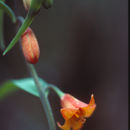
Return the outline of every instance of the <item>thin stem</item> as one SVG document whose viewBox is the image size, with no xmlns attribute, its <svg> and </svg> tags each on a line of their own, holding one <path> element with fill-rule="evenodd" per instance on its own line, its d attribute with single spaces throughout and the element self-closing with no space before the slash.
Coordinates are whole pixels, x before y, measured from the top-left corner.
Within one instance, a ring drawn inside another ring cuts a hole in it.
<svg viewBox="0 0 130 130">
<path fill-rule="evenodd" d="M 4 16 L 3 18 L 4 14 L 4 12 L 1 8 L 0 10 L 0 47 L 3 51 L 5 49 L 4 38 L 3 26 L 4 20 Z M 4 2 L 5 0 L 2 1 Z M 0 0 L 0 1 L 1 1 L 2 0 Z"/>
<path fill-rule="evenodd" d="M 29 70 L 34 80 L 40 95 L 40 99 L 42 104 L 45 111 L 46 116 L 48 120 L 49 128 L 51 130 L 56 130 L 56 128 L 54 118 L 51 107 L 46 94 L 45 91 L 47 87 L 45 87 L 43 88 L 40 83 L 39 80 L 39 78 L 35 69 L 33 65 L 27 63 Z"/>
<path fill-rule="evenodd" d="M 48 84 L 50 85 L 45 89 L 52 89 L 59 97 L 60 98 L 64 95 L 64 91 L 63 93 L 59 88 L 52 84 Z"/>
<path fill-rule="evenodd" d="M 3 33 L 3 19 L 4 21 L 3 15 L 3 11 L 4 10 L 0 9 L 0 47 L 3 51 L 5 47 L 4 43 L 4 39 L 3 36 L 4 38 Z"/>
<path fill-rule="evenodd" d="M 16 21 L 16 17 L 13 11 L 8 5 L 3 2 L 5 1 L 0 1 L 0 8 L 4 10 L 10 17 L 15 24 Z"/>
<path fill-rule="evenodd" d="M 18 20 L 19 20 L 22 25 L 24 22 L 24 18 L 22 16 L 18 16 L 17 19 Z"/>
</svg>

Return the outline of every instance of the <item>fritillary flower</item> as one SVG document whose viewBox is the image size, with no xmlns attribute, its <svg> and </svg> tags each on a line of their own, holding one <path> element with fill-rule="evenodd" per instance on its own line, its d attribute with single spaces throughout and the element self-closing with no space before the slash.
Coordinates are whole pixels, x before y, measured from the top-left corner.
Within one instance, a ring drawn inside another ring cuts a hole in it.
<svg viewBox="0 0 130 130">
<path fill-rule="evenodd" d="M 71 130 L 69 129 L 77 130 L 81 129 L 86 120 L 86 118 L 89 118 L 92 114 L 94 111 L 96 107 L 96 106 L 93 94 L 92 93 L 91 98 L 89 104 L 87 104 L 77 99 L 69 94 L 63 94 L 65 95 L 61 97 L 61 107 L 62 105 L 61 111 L 60 109 L 62 115 L 65 120 L 65 121 L 64 125 L 60 125 L 58 122 L 58 126 L 63 130 Z"/>
</svg>

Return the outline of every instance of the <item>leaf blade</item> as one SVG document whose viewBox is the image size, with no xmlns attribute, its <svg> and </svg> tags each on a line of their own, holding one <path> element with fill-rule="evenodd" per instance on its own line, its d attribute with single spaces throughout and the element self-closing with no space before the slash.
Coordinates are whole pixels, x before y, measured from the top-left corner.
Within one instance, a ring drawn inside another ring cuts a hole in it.
<svg viewBox="0 0 130 130">
<path fill-rule="evenodd" d="M 18 90 L 17 86 L 16 88 L 15 85 L 10 81 L 6 81 L 8 82 L 3 83 L 0 88 L 0 101 L 1 101 L 7 97 L 7 96 L 12 94 L 14 92 Z"/>
<path fill-rule="evenodd" d="M 9 95 L 17 90 L 21 89 L 22 90 L 31 94 L 37 97 L 39 97 L 39 94 L 36 87 L 33 79 L 31 78 L 26 78 L 22 79 L 14 80 L 9 80 L 2 84 L 0 88 L 0 100 L 2 100 Z M 48 83 L 41 79 L 39 79 L 42 86 L 45 87 L 47 84 L 48 86 Z"/>
</svg>

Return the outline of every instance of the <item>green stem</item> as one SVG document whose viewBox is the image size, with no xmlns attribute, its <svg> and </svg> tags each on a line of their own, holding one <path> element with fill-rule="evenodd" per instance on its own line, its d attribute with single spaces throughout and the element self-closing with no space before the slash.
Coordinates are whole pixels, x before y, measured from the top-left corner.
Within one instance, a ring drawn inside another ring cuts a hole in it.
<svg viewBox="0 0 130 130">
<path fill-rule="evenodd" d="M 4 39 L 3 36 L 4 38 L 3 33 L 3 19 L 4 21 L 3 15 L 3 11 L 4 10 L 0 9 L 0 47 L 3 51 L 5 47 L 4 43 Z"/>
<path fill-rule="evenodd" d="M 6 12 L 10 17 L 14 23 L 16 22 L 16 18 L 14 13 L 12 9 L 6 4 L 2 1 L 0 1 L 0 8 Z"/>
<path fill-rule="evenodd" d="M 3 2 L 6 0 L 0 0 L 0 47 L 3 51 L 5 49 L 4 40 L 3 30 L 3 26 L 4 20 L 3 22 L 4 18 L 3 17 L 4 11 L 8 14 L 14 23 L 16 22 L 16 18 L 14 13 L 10 7 Z"/>
<path fill-rule="evenodd" d="M 18 20 L 19 20 L 22 25 L 24 22 L 24 18 L 22 16 L 18 16 L 17 19 Z"/>
<path fill-rule="evenodd" d="M 52 84 L 48 84 L 50 85 L 45 89 L 52 89 L 59 97 L 60 98 L 66 93 L 62 92 L 59 88 Z"/>
<path fill-rule="evenodd" d="M 43 88 L 40 83 L 39 80 L 39 78 L 35 69 L 33 65 L 27 63 L 29 70 L 34 80 L 40 95 L 40 99 L 42 104 L 45 111 L 46 116 L 48 120 L 49 128 L 51 130 L 56 130 L 56 128 L 54 118 L 51 107 L 46 94 L 45 91 L 47 87 L 45 87 Z"/>
</svg>

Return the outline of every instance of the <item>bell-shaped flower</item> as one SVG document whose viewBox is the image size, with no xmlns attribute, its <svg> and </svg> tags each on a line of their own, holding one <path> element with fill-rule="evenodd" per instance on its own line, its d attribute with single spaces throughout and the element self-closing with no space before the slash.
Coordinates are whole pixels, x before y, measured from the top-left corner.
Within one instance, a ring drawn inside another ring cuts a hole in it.
<svg viewBox="0 0 130 130">
<path fill-rule="evenodd" d="M 63 130 L 78 130 L 82 128 L 84 123 L 85 123 L 86 119 L 87 118 L 91 116 L 94 111 L 96 107 L 96 106 L 93 94 L 92 93 L 91 98 L 89 104 L 87 104 L 77 99 L 69 94 L 63 94 L 65 95 L 61 97 L 61 107 L 62 105 L 61 111 L 60 109 L 62 115 L 65 120 L 65 121 L 64 125 L 60 125 L 58 122 L 58 126 Z"/>
</svg>

